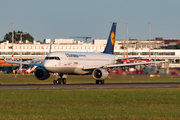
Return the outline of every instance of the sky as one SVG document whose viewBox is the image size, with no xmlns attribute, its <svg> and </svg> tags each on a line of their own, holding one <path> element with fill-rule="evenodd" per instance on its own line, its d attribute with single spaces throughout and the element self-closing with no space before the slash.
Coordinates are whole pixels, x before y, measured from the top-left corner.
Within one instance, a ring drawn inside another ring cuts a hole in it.
<svg viewBox="0 0 180 120">
<path fill-rule="evenodd" d="M 123 39 L 123 33 L 124 27 L 123 22 L 128 22 L 128 36 L 132 38 L 132 39 L 145 40 L 149 39 L 149 22 L 151 22 L 151 38 L 159 37 L 163 37 L 165 39 L 180 39 L 180 0 L 0 0 L 0 41 L 3 40 L 5 34 L 12 31 L 12 23 L 14 23 L 14 30 L 26 32 L 33 36 L 35 41 L 42 41 L 46 38 L 50 38 L 52 42 L 55 39 L 61 38 L 68 39 L 69 37 L 80 36 L 86 36 L 93 37 L 93 39 L 107 39 L 110 31 L 111 26 L 111 22 L 117 22 L 116 39 Z"/>
</svg>

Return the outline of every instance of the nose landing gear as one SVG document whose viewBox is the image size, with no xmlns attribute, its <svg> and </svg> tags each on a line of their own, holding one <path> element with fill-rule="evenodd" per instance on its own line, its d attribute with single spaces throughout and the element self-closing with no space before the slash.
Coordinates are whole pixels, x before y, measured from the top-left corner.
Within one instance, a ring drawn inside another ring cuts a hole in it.
<svg viewBox="0 0 180 120">
<path fill-rule="evenodd" d="M 53 80 L 53 84 L 62 84 L 60 83 L 65 84 L 66 84 L 66 78 L 60 79 L 62 78 L 58 78 L 58 80 Z"/>
<path fill-rule="evenodd" d="M 68 77 L 64 74 L 65 75 L 59 74 L 59 76 L 56 72 L 55 80 L 53 80 L 53 84 L 62 84 L 60 83 L 65 84 L 66 84 L 66 77 Z M 60 77 L 60 78 L 59 79 L 59 77 Z"/>
</svg>

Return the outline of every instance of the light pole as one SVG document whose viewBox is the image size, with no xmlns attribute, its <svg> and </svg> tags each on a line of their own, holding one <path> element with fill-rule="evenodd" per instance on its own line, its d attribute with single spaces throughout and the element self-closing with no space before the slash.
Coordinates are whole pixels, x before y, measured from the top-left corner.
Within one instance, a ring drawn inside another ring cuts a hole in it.
<svg viewBox="0 0 180 120">
<path fill-rule="evenodd" d="M 14 61 L 14 49 L 13 45 L 14 41 L 14 23 L 12 23 L 12 61 Z"/>
<path fill-rule="evenodd" d="M 151 40 L 151 23 L 149 21 L 149 61 L 151 58 L 151 50 L 150 52 L 151 46 L 151 42 L 150 44 Z"/>
<path fill-rule="evenodd" d="M 20 62 L 22 62 L 22 35 L 26 35 L 28 33 L 17 33 L 17 35 L 20 35 Z M 22 64 L 20 64 L 20 70 L 22 74 Z"/>
<path fill-rule="evenodd" d="M 14 49 L 13 45 L 14 39 L 14 23 L 12 23 L 12 61 L 14 61 Z M 13 63 L 12 65 L 12 71 L 13 69 Z M 14 71 L 13 70 L 13 72 L 14 72 Z"/>
<path fill-rule="evenodd" d="M 127 57 L 125 55 L 125 26 L 126 22 L 123 22 L 124 26 L 124 36 L 123 47 L 124 47 L 123 50 L 123 57 Z"/>
<path fill-rule="evenodd" d="M 127 26 L 127 56 L 125 57 L 128 57 L 128 24 L 130 23 L 126 22 Z"/>
</svg>

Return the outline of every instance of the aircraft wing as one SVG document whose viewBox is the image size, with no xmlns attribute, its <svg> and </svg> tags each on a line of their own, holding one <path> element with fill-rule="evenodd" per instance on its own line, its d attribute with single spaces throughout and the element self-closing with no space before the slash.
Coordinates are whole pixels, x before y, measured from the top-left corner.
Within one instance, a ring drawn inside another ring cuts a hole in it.
<svg viewBox="0 0 180 120">
<path fill-rule="evenodd" d="M 42 67 L 43 65 L 44 64 L 36 63 L 25 62 L 17 61 L 5 60 L 3 61 L 8 63 L 15 64 L 21 64 L 33 66 L 38 66 Z"/>
<path fill-rule="evenodd" d="M 166 61 L 157 61 L 155 62 L 148 62 L 134 63 L 120 64 L 107 65 L 103 66 L 85 66 L 84 65 L 83 70 L 90 70 L 98 68 L 109 68 L 120 67 L 127 66 L 140 65 L 153 64 L 163 62 L 168 62 Z"/>
<path fill-rule="evenodd" d="M 136 63 L 132 63 L 122 64 L 118 64 L 103 66 L 106 68 L 120 67 L 127 66 L 140 65 L 153 64 L 163 62 L 167 62 L 165 61 L 157 61 L 155 62 L 146 62 Z"/>
</svg>

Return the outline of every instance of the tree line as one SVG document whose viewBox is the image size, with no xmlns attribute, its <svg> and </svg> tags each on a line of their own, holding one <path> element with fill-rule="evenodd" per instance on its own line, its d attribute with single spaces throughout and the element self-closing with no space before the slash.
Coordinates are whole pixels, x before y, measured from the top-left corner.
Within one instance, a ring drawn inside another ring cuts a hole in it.
<svg viewBox="0 0 180 120">
<path fill-rule="evenodd" d="M 22 42 L 25 42 L 27 40 L 32 43 L 33 43 L 34 38 L 28 33 L 25 33 L 26 34 L 22 35 Z M 3 40 L 1 41 L 0 42 L 0 43 L 5 42 L 8 40 L 10 44 L 11 42 L 12 44 L 12 32 L 8 32 L 10 33 L 6 33 Z M 20 33 L 24 33 L 21 31 L 17 31 L 19 32 L 12 31 L 14 32 L 14 43 L 18 43 L 16 42 L 20 41 Z"/>
<path fill-rule="evenodd" d="M 166 46 L 160 47 L 163 49 L 180 49 L 180 44 L 175 44 L 177 45 Z"/>
</svg>

